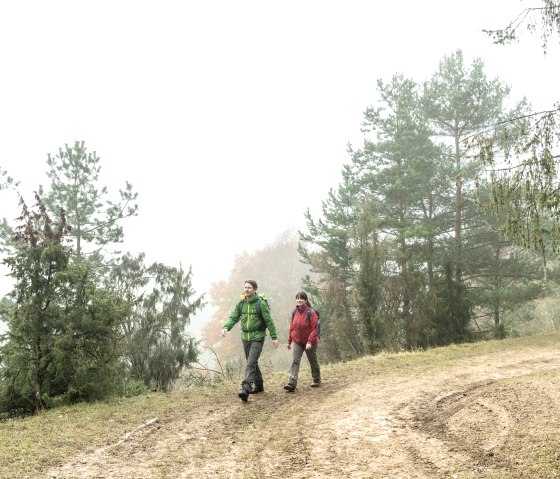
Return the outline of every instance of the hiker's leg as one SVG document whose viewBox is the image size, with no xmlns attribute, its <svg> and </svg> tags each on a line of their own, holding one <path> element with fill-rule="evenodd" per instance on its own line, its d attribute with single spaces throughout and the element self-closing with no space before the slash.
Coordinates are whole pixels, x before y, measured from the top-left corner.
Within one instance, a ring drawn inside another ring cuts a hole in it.
<svg viewBox="0 0 560 479">
<path fill-rule="evenodd" d="M 244 347 L 247 363 L 245 374 L 242 384 L 243 389 L 251 390 L 250 384 L 256 382 L 256 373 L 258 366 L 258 360 L 262 351 L 263 347 L 264 339 L 257 341 L 243 341 Z"/>
<path fill-rule="evenodd" d="M 292 357 L 292 363 L 289 375 L 289 379 L 288 384 L 295 388 L 297 385 L 298 377 L 300 366 L 302 356 L 306 346 L 302 346 L 296 343 L 291 343 Z"/>
<path fill-rule="evenodd" d="M 254 384 L 256 388 L 263 388 L 263 379 L 262 372 L 258 363 L 258 357 L 256 367 L 254 379 Z M 261 352 L 259 352 L 259 358 L 261 353 L 264 346 L 264 338 L 261 343 Z"/>
<path fill-rule="evenodd" d="M 243 390 L 245 384 L 248 372 L 248 361 L 251 344 L 251 341 L 248 341 L 242 340 L 244 354 L 247 362 L 246 370 L 245 371 L 244 377 L 241 384 Z"/>
<path fill-rule="evenodd" d="M 254 386 L 256 390 L 263 390 L 264 388 L 264 381 L 260 372 L 260 368 L 259 370 L 257 366 L 257 371 L 256 378 L 254 382 Z"/>
<path fill-rule="evenodd" d="M 310 365 L 313 383 L 320 384 L 321 380 L 320 367 L 317 356 L 317 350 L 318 344 L 313 344 L 309 350 L 306 350 L 306 354 Z"/>
<path fill-rule="evenodd" d="M 254 386 L 253 390 L 256 392 L 260 392 L 264 391 L 264 382 L 263 378 L 262 373 L 257 363 L 257 366 L 255 374 L 255 380 L 253 384 Z"/>
</svg>

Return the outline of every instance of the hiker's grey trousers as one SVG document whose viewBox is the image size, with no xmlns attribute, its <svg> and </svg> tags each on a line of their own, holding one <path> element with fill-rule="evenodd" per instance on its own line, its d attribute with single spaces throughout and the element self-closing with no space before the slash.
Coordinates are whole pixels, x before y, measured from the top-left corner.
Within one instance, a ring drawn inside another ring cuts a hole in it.
<svg viewBox="0 0 560 479">
<path fill-rule="evenodd" d="M 262 351 L 264 342 L 264 337 L 262 340 L 254 341 L 243 341 L 243 346 L 247 364 L 244 378 L 242 382 L 242 388 L 249 388 L 253 384 L 261 386 L 263 383 L 263 379 L 261 371 L 258 364 L 258 361 Z"/>
<path fill-rule="evenodd" d="M 290 371 L 288 383 L 294 387 L 297 387 L 298 376 L 302 357 L 304 352 L 305 352 L 310 365 L 313 383 L 320 383 L 321 381 L 320 368 L 317 357 L 317 344 L 313 344 L 309 350 L 305 349 L 305 345 L 301 345 L 297 343 L 291 343 L 292 357 L 292 365 Z"/>
</svg>

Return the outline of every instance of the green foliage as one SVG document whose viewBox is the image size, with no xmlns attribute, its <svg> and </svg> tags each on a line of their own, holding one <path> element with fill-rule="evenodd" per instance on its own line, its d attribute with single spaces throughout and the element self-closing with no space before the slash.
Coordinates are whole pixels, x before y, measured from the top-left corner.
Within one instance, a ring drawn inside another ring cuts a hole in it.
<svg viewBox="0 0 560 479">
<path fill-rule="evenodd" d="M 203 307 L 203 296 L 193 299 L 194 293 L 192 286 L 192 271 L 166 266 L 158 262 L 146 267 L 143 253 L 135 257 L 127 254 L 114 263 L 109 279 L 110 284 L 116 294 L 123 299 L 126 319 L 122 326 L 122 337 L 123 359 L 128 378 L 142 382 L 149 388 L 165 391 L 169 390 L 184 368 L 197 359 L 198 352 L 195 340 L 187 335 L 186 328 L 195 312 Z"/>
<path fill-rule="evenodd" d="M 1 191 L 10 187 L 16 186 L 19 184 L 12 177 L 8 176 L 8 172 L 0 167 L 0 191 Z"/>
<path fill-rule="evenodd" d="M 88 253 L 98 252 L 104 247 L 110 244 L 122 242 L 123 238 L 123 229 L 119 222 L 123 219 L 137 214 L 138 208 L 136 203 L 137 193 L 134 193 L 130 184 L 126 183 L 125 188 L 119 191 L 121 201 L 115 202 L 105 198 L 108 194 L 107 187 L 97 187 L 101 167 L 99 163 L 100 159 L 95 152 L 88 152 L 84 142 L 76 141 L 73 146 L 66 145 L 60 149 L 57 155 L 48 155 L 47 164 L 50 168 L 46 174 L 51 180 L 50 190 L 44 200 L 46 205 L 53 211 L 62 204 L 65 208 L 68 221 L 72 228 L 71 234 L 75 239 L 75 253 L 79 258 Z M 84 250 L 86 244 L 93 245 L 96 250 L 88 251 Z M 40 194 L 44 193 L 41 187 Z"/>
<path fill-rule="evenodd" d="M 120 396 L 128 398 L 143 395 L 148 393 L 148 389 L 144 382 L 131 379 L 129 379 L 124 382 Z"/>
<path fill-rule="evenodd" d="M 473 179 L 479 166 L 476 161 L 469 160 L 469 144 L 461 140 L 504 117 L 504 102 L 511 89 L 497 79 L 489 80 L 484 73 L 484 62 L 477 57 L 469 68 L 465 68 L 462 51 L 458 50 L 452 54 L 443 58 L 437 71 L 425 85 L 423 102 L 425 106 L 428 120 L 433 126 L 436 134 L 443 136 L 449 147 L 449 160 L 454 167 L 455 188 L 454 197 L 454 222 L 453 267 L 456 281 L 462 281 L 463 252 L 462 236 L 464 228 L 464 219 L 468 207 L 474 205 L 469 195 L 473 188 Z"/>
<path fill-rule="evenodd" d="M 109 245 L 123 240 L 123 230 L 119 220 L 137 214 L 136 195 L 128 183 L 121 193 L 120 201 L 115 203 L 106 198 L 107 188 L 97 186 L 100 169 L 97 153 L 89 153 L 81 141 L 71 147 L 67 145 L 55 156 L 48 155 L 51 189 L 44 201 L 36 194 L 37 203 L 32 212 L 21 199 L 22 216 L 17 220 L 21 223 L 13 232 L 5 220 L 0 226 L 0 233 L 5 241 L 4 251 L 9 255 L 3 260 L 15 282 L 14 290 L 0 304 L 0 317 L 7 325 L 8 331 L 0 340 L 0 410 L 24 413 L 77 402 L 104 399 L 116 394 L 130 396 L 151 388 L 168 391 L 183 369 L 198 358 L 197 343 L 184 332 L 191 316 L 203 306 L 202 297 L 193 300 L 192 272 L 155 263 L 145 267 L 142 254 L 135 258 L 127 255 L 110 265 L 100 253 Z M 54 210 L 58 223 L 54 225 L 50 218 Z M 74 249 L 67 246 L 73 241 Z"/>
<path fill-rule="evenodd" d="M 474 305 L 466 293 L 466 285 L 455 281 L 451 266 L 449 263 L 445 270 L 445 276 L 438 278 L 435 284 L 434 293 L 436 301 L 432 320 L 434 327 L 431 336 L 432 345 L 439 346 L 469 341 L 473 338 L 470 322 L 473 313 Z"/>
<path fill-rule="evenodd" d="M 433 242 L 439 228 L 448 227 L 436 216 L 448 202 L 446 179 L 450 177 L 450 169 L 438 164 L 442 154 L 441 149 L 431 141 L 417 84 L 396 74 L 389 83 L 377 82 L 381 106 L 366 109 L 363 131 L 373 136 L 364 141 L 363 150 L 350 150 L 351 163 L 343 169 L 343 181 L 337 192 L 331 192 L 323 210 L 326 219 L 315 222 L 308 216 L 309 233 L 301 238 L 319 249 L 303 257 L 321 274 L 319 285 L 326 308 L 336 308 L 334 329 L 337 353 L 343 358 L 387 348 L 411 347 L 418 344 L 419 318 L 423 316 L 412 306 L 420 287 L 414 272 L 414 261 L 426 260 L 431 276 L 433 272 Z M 340 300 L 335 307 L 333 297 Z M 327 260 L 334 260 L 335 269 Z M 347 300 L 349 290 L 353 301 Z M 353 338 L 360 339 L 356 345 Z"/>
<path fill-rule="evenodd" d="M 500 238 L 498 232 L 487 231 L 486 236 L 495 240 L 480 244 L 473 241 L 468 245 L 473 249 L 469 250 L 466 273 L 469 279 L 471 298 L 478 307 L 477 324 L 485 331 L 500 327 L 509 313 L 516 310 L 522 305 L 544 296 L 547 290 L 542 259 L 528 251 Z"/>
<path fill-rule="evenodd" d="M 500 316 L 543 293 L 538 274 L 540 266 L 536 258 L 521 258 L 498 233 L 503 220 L 493 222 L 487 213 L 476 207 L 474 181 L 482 165 L 473 157 L 474 149 L 464 139 L 495 121 L 523 112 L 526 104 L 521 101 L 513 112 L 503 108 L 510 89 L 497 79 L 487 80 L 482 60 L 476 58 L 470 66 L 464 65 L 462 51 L 457 51 L 443 59 L 434 75 L 422 87 L 400 75 L 394 75 L 389 83 L 378 81 L 378 104 L 366 110 L 362 126 L 365 137 L 362 149 L 349 148 L 350 162 L 344 166 L 338 190 L 330 192 L 323 206 L 323 217 L 318 220 L 306 216 L 308 231 L 301 235 L 300 255 L 319 277 L 307 286 L 317 292 L 320 306 L 332 319 L 323 347 L 330 359 L 335 360 L 386 350 L 414 349 L 472 340 L 475 327 L 480 335 L 502 334 Z M 483 317 L 492 317 L 495 323 L 482 322 Z"/>
<path fill-rule="evenodd" d="M 13 232 L 9 226 L 5 218 L 0 218 L 0 252 L 5 252 L 9 251 L 9 245 Z M 0 169 L 0 191 L 5 190 L 9 188 L 17 186 L 18 182 L 14 181 L 14 179 L 8 175 L 7 171 Z"/>
<path fill-rule="evenodd" d="M 480 189 L 490 185 L 491 195 L 487 201 L 480 201 L 481 206 L 488 210 L 506 217 L 503 231 L 510 238 L 525 248 L 537 251 L 544 256 L 559 251 L 560 223 L 560 199 L 557 186 L 557 169 L 555 152 L 558 147 L 560 108 L 556 107 L 552 110 L 530 115 L 519 116 L 474 136 L 470 141 L 479 148 L 479 156 L 488 170 L 481 174 L 478 183 Z"/>
<path fill-rule="evenodd" d="M 549 40 L 560 32 L 560 2 L 557 0 L 542 0 L 543 7 L 531 7 L 523 9 L 515 19 L 511 20 L 505 28 L 492 30 L 486 29 L 482 31 L 489 35 L 496 44 L 508 44 L 520 39 L 523 26 L 531 34 L 540 30 L 543 48 L 546 53 Z"/>
<path fill-rule="evenodd" d="M 560 197 L 557 181 L 557 153 L 560 137 L 560 103 L 557 102 L 545 111 L 529 113 L 528 107 L 492 124 L 478 132 L 468 141 L 479 150 L 477 155 L 487 169 L 479 178 L 478 184 L 483 187 L 490 183 L 492 194 L 488 201 L 480 203 L 487 209 L 505 216 L 504 233 L 522 247 L 535 250 L 544 256 L 559 251 L 560 223 Z M 545 53 L 550 38 L 560 33 L 560 2 L 556 0 L 543 0 L 543 6 L 524 9 L 517 18 L 510 22 L 505 29 L 485 30 L 495 43 L 506 44 L 518 39 L 524 25 L 530 33 L 540 32 Z"/>
<path fill-rule="evenodd" d="M 481 58 L 476 58 L 468 69 L 464 64 L 464 58 L 460 49 L 443 58 L 437 71 L 425 84 L 423 102 L 427 111 L 428 118 L 436 129 L 436 133 L 452 138 L 454 148 L 461 146 L 457 144 L 460 139 L 476 132 L 504 118 L 504 101 L 510 93 L 510 88 L 498 79 L 489 80 L 484 72 L 484 63 Z M 465 155 L 464 149 L 453 152 L 456 159 Z"/>
<path fill-rule="evenodd" d="M 22 215 L 14 239 L 15 253 L 4 260 L 16 284 L 10 295 L 11 302 L 3 301 L 1 315 L 9 329 L 0 348 L 2 367 L 0 371 L 0 411 L 19 409 L 26 411 L 40 410 L 49 405 L 104 398 L 114 390 L 117 353 L 115 349 L 118 330 L 121 319 L 118 298 L 94 286 L 90 269 L 85 265 L 71 265 L 69 261 L 70 251 L 64 244 L 64 237 L 67 230 L 64 211 L 60 213 L 60 224 L 53 225 L 42 202 L 37 195 L 36 211 L 30 211 L 21 199 Z"/>
</svg>

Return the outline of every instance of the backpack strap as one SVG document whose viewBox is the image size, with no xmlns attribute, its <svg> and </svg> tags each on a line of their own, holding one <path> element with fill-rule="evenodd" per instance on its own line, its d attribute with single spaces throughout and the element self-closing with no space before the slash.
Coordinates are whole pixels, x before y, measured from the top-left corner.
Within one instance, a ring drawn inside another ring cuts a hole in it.
<svg viewBox="0 0 560 479">
<path fill-rule="evenodd" d="M 256 309 L 257 315 L 261 321 L 262 324 L 260 329 L 258 330 L 265 331 L 267 327 L 267 326 L 264 318 L 262 313 L 261 304 L 262 300 L 261 295 L 257 297 L 256 305 Z M 238 316 L 240 318 L 242 314 L 243 306 L 244 301 L 245 303 L 245 299 L 242 299 L 238 304 L 237 306 Z"/>
<path fill-rule="evenodd" d="M 257 300 L 256 305 L 256 309 L 257 315 L 261 321 L 261 329 L 259 330 L 266 331 L 267 327 L 267 326 L 266 322 L 262 313 L 261 304 L 263 300 L 261 296 L 259 294 Z"/>
<path fill-rule="evenodd" d="M 318 332 L 318 336 L 320 339 L 321 330 L 320 317 L 319 312 L 316 308 L 308 307 L 306 317 L 307 321 L 310 321 L 311 315 L 311 309 L 316 312 L 318 324 L 317 326 Z M 296 311 L 296 309 L 295 308 L 292 312 L 291 321 L 294 319 Z"/>
<path fill-rule="evenodd" d="M 257 315 L 258 315 L 260 319 L 264 321 L 264 318 L 262 314 L 261 305 L 262 299 L 259 295 L 256 303 L 256 307 Z M 242 312 L 243 304 L 245 301 L 245 299 L 241 299 L 243 300 L 240 300 L 237 306 L 238 316 L 241 316 Z"/>
</svg>

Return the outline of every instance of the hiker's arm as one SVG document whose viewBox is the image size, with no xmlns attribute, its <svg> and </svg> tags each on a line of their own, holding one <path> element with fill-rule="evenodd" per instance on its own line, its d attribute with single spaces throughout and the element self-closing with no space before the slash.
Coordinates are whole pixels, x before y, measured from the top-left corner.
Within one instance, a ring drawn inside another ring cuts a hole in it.
<svg viewBox="0 0 560 479">
<path fill-rule="evenodd" d="M 288 336 L 287 349 L 290 350 L 291 348 L 292 339 L 293 323 L 293 316 L 289 323 Z"/>
<path fill-rule="evenodd" d="M 278 346 L 277 333 L 274 322 L 273 322 L 269 308 L 265 301 L 262 301 L 261 308 L 261 313 L 271 337 L 273 344 L 275 348 Z"/>
<path fill-rule="evenodd" d="M 307 344 L 311 343 L 312 344 L 317 343 L 318 337 L 318 318 L 317 313 L 313 310 L 311 310 L 310 321 L 311 332 L 310 333 L 308 337 Z"/>
<path fill-rule="evenodd" d="M 223 326 L 222 330 L 221 335 L 225 337 L 226 333 L 231 330 L 236 323 L 240 320 L 241 316 L 238 309 L 238 305 L 234 305 L 234 306 L 231 311 L 230 315 L 228 319 Z"/>
</svg>

